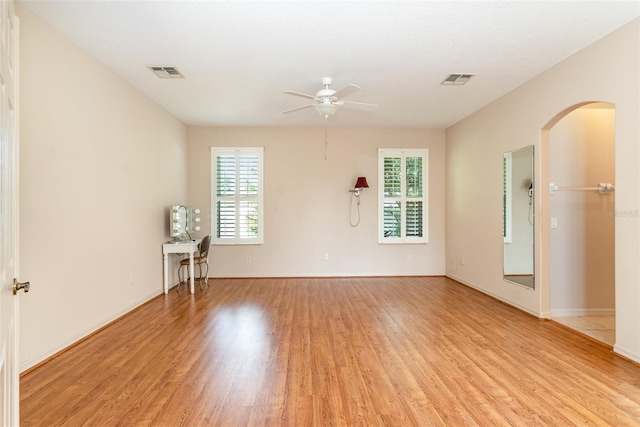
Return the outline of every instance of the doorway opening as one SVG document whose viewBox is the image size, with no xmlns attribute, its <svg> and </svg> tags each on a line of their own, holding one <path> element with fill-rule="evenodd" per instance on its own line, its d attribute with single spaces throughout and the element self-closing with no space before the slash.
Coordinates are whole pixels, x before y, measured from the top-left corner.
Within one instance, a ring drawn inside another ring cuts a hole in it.
<svg viewBox="0 0 640 427">
<path fill-rule="evenodd" d="M 546 294 L 551 319 L 611 346 L 615 345 L 615 105 L 602 102 L 594 102 L 574 106 L 555 117 L 546 130 L 546 150 L 547 208 L 543 216 L 547 223 L 547 232 L 543 245 L 546 249 L 548 290 Z"/>
</svg>

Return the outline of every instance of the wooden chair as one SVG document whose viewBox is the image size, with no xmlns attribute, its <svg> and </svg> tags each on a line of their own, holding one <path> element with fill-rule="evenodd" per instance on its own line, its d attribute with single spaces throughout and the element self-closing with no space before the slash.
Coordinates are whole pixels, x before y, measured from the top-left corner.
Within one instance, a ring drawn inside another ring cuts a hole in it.
<svg viewBox="0 0 640 427">
<path fill-rule="evenodd" d="M 206 286 L 208 286 L 208 254 L 210 247 L 211 235 L 207 235 L 201 241 L 197 252 L 194 256 L 194 269 L 196 265 L 199 270 L 199 275 L 198 279 L 200 284 L 201 289 L 203 289 L 203 279 Z M 190 280 L 189 272 L 189 257 L 181 260 L 178 272 L 179 278 L 178 290 L 183 281 L 181 276 L 182 268 L 185 267 L 187 271 L 186 278 L 184 281 L 185 285 Z M 203 265 L 206 266 L 204 278 L 202 273 Z"/>
</svg>

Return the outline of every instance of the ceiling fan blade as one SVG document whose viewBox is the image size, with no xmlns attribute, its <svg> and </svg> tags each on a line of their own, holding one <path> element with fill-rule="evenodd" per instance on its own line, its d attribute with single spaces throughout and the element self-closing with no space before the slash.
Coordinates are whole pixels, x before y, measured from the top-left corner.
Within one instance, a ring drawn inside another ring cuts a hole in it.
<svg viewBox="0 0 640 427">
<path fill-rule="evenodd" d="M 315 104 L 310 104 L 303 106 L 294 108 L 289 110 L 283 111 L 281 112 L 283 113 L 287 113 L 291 112 L 308 108 L 315 107 Z"/>
<path fill-rule="evenodd" d="M 284 93 L 302 97 L 311 99 L 315 99 L 315 96 L 293 91 L 285 91 Z"/>
<path fill-rule="evenodd" d="M 352 94 L 360 90 L 360 87 L 356 85 L 352 84 L 348 84 L 348 85 L 334 93 L 334 94 L 331 96 L 337 98 L 335 99 L 340 99 Z"/>
<path fill-rule="evenodd" d="M 342 101 L 345 107 L 355 108 L 363 110 L 373 111 L 377 109 L 378 108 L 378 104 L 365 103 L 359 102 L 346 101 Z"/>
</svg>

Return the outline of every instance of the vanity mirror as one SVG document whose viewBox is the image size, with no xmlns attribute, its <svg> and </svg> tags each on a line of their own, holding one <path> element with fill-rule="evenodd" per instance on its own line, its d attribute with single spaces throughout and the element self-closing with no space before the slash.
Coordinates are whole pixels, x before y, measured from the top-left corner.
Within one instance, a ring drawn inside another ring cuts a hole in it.
<svg viewBox="0 0 640 427">
<path fill-rule="evenodd" d="M 533 146 L 528 146 L 520 149 L 504 153 L 503 160 L 503 277 L 506 281 L 534 289 L 534 170 L 534 157 Z"/>
</svg>

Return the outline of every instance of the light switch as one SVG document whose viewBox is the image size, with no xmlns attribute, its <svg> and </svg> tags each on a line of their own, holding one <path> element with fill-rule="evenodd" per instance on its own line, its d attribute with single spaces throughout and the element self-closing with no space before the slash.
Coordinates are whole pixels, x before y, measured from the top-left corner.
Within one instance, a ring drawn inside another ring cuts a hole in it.
<svg viewBox="0 0 640 427">
<path fill-rule="evenodd" d="M 552 217 L 551 220 L 551 228 L 553 229 L 557 229 L 558 227 L 558 219 L 554 217 Z"/>
</svg>

